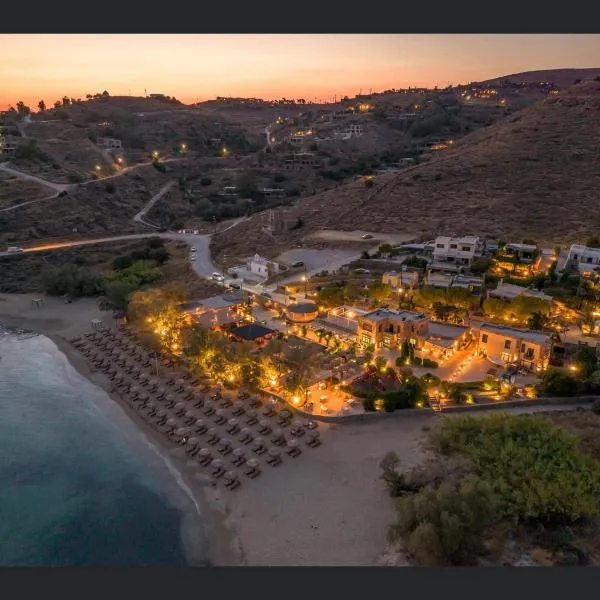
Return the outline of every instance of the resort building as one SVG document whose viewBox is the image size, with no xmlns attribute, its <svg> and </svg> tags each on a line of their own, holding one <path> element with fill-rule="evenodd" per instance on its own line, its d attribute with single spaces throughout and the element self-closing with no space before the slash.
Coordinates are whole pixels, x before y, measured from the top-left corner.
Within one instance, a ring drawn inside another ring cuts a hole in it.
<svg viewBox="0 0 600 600">
<path fill-rule="evenodd" d="M 517 285 L 504 283 L 503 284 L 502 279 L 496 288 L 488 292 L 488 297 L 498 298 L 504 300 L 511 301 L 520 296 L 532 297 L 551 302 L 553 301 L 553 297 L 542 292 L 522 287 Z"/>
<path fill-rule="evenodd" d="M 600 248 L 593 248 L 577 244 L 572 244 L 560 270 L 573 270 L 577 271 L 584 276 L 590 276 L 596 268 L 600 267 Z"/>
<path fill-rule="evenodd" d="M 503 366 L 514 365 L 525 368 L 531 371 L 539 371 L 544 369 L 548 366 L 552 345 L 552 339 L 550 335 L 542 332 L 521 329 L 486 323 L 475 323 L 472 327 L 476 342 L 476 349 L 479 354 L 486 357 L 492 362 Z"/>
<path fill-rule="evenodd" d="M 417 286 L 419 279 L 419 274 L 415 271 L 390 271 L 383 274 L 382 279 L 382 283 L 386 284 L 395 289 L 395 290 L 408 289 L 413 289 Z"/>
<path fill-rule="evenodd" d="M 247 262 L 247 267 L 250 273 L 267 278 L 274 274 L 279 273 L 282 269 L 280 264 L 270 260 L 257 254 L 256 254 Z"/>
<path fill-rule="evenodd" d="M 317 305 L 311 302 L 303 302 L 301 303 L 297 303 L 291 304 L 286 307 L 286 317 L 289 322 L 297 324 L 305 324 L 310 323 L 317 318 L 319 313 Z"/>
<path fill-rule="evenodd" d="M 430 321 L 422 334 L 418 337 L 417 346 L 424 357 L 438 360 L 442 360 L 447 358 L 454 354 L 457 350 L 464 348 L 471 340 L 470 328 L 466 326 L 453 325 L 432 321 Z"/>
<path fill-rule="evenodd" d="M 521 262 L 533 262 L 537 256 L 538 252 L 537 247 L 538 246 L 520 243 L 508 243 L 502 249 L 502 253 L 507 256 L 513 257 Z"/>
<path fill-rule="evenodd" d="M 222 326 L 237 322 L 241 319 L 240 310 L 244 303 L 242 294 L 232 294 L 228 295 L 216 296 L 196 301 L 192 301 L 181 304 L 179 308 L 183 313 L 187 315 L 195 322 L 209 328 Z"/>
<path fill-rule="evenodd" d="M 426 331 L 428 320 L 425 314 L 404 310 L 398 311 L 387 309 L 378 309 L 358 317 L 357 338 L 358 344 L 362 346 L 374 345 L 375 349 L 398 349 L 406 339 L 416 345 L 418 336 Z"/>
<path fill-rule="evenodd" d="M 483 254 L 484 244 L 480 238 L 476 236 L 453 237 L 447 236 L 438 236 L 435 240 L 433 250 L 433 261 L 432 268 L 440 268 L 456 270 L 461 267 L 469 267 L 472 263 L 474 259 Z"/>
</svg>

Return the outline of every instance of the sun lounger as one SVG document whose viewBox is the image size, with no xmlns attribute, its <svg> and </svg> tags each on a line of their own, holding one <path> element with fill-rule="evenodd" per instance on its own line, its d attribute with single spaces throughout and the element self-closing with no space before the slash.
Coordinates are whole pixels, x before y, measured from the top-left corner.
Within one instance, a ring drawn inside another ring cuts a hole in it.
<svg viewBox="0 0 600 600">
<path fill-rule="evenodd" d="M 209 464 L 213 459 L 211 453 L 209 449 L 204 447 L 199 450 L 196 456 L 197 459 L 199 463 L 203 466 L 205 466 Z"/>
<path fill-rule="evenodd" d="M 253 452 L 258 455 L 259 455 L 263 454 L 266 450 L 265 443 L 263 439 L 261 438 L 256 438 L 254 441 Z"/>
<path fill-rule="evenodd" d="M 241 483 L 237 474 L 232 471 L 227 471 L 224 476 L 225 483 L 224 484 L 228 489 L 233 490 L 240 486 Z"/>
<path fill-rule="evenodd" d="M 273 467 L 279 465 L 282 461 L 279 448 L 270 448 L 268 452 L 268 457 L 265 462 Z"/>
<path fill-rule="evenodd" d="M 245 472 L 246 476 L 253 479 L 258 476 L 261 472 L 259 468 L 259 461 L 256 459 L 249 459 L 246 464 L 248 468 Z"/>
<path fill-rule="evenodd" d="M 241 448 L 237 448 L 233 450 L 233 456 L 231 460 L 231 463 L 235 466 L 239 466 L 243 465 L 246 461 L 245 451 Z"/>
<path fill-rule="evenodd" d="M 272 439 L 271 437 L 271 442 L 277 446 L 283 446 L 286 444 L 286 440 L 285 435 L 282 429 L 277 429 L 278 430 L 275 430 Z"/>
<path fill-rule="evenodd" d="M 318 446 L 322 443 L 319 437 L 319 432 L 314 430 L 309 432 L 308 433 L 308 438 L 306 442 L 306 445 L 313 448 Z"/>
<path fill-rule="evenodd" d="M 211 475 L 216 478 L 220 478 L 225 472 L 223 465 L 223 461 L 219 459 L 215 459 L 210 463 L 211 471 Z"/>
<path fill-rule="evenodd" d="M 264 419 L 258 422 L 258 432 L 262 435 L 267 435 L 271 433 L 272 429 L 271 425 L 270 424 L 267 420 Z"/>
<path fill-rule="evenodd" d="M 226 455 L 232 452 L 232 446 L 230 441 L 229 440 L 225 438 L 221 438 L 219 441 L 218 451 L 223 455 Z"/>
<path fill-rule="evenodd" d="M 207 442 L 209 445 L 214 445 L 218 443 L 220 439 L 220 436 L 216 428 L 213 427 L 208 430 L 208 437 L 209 435 Z"/>
<path fill-rule="evenodd" d="M 246 445 L 252 442 L 254 438 L 253 437 L 251 430 L 249 428 L 245 428 L 241 430 L 240 438 L 240 442 Z"/>
<path fill-rule="evenodd" d="M 249 425 L 253 425 L 257 423 L 258 421 L 257 415 L 255 410 L 248 410 L 247 413 L 246 423 Z"/>
<path fill-rule="evenodd" d="M 216 417 L 215 422 L 217 425 L 221 425 L 225 423 L 227 420 L 227 414 L 225 410 L 223 409 L 217 409 L 215 413 Z"/>
<path fill-rule="evenodd" d="M 286 453 L 290 456 L 294 458 L 300 455 L 301 454 L 301 450 L 298 446 L 299 442 L 295 439 L 294 439 L 287 441 L 287 448 Z"/>
<path fill-rule="evenodd" d="M 232 418 L 228 420 L 228 424 L 227 431 L 230 435 L 234 435 L 238 433 L 240 430 L 238 419 Z"/>
</svg>

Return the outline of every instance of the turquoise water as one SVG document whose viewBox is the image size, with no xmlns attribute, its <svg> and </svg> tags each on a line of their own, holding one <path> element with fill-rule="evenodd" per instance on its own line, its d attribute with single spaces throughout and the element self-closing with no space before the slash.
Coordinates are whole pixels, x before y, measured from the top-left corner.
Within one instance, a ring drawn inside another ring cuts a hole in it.
<svg viewBox="0 0 600 600">
<path fill-rule="evenodd" d="M 201 528 L 200 510 L 168 461 L 142 434 L 106 392 L 79 375 L 50 339 L 39 335 L 9 333 L 0 329 L 0 565 L 178 565 L 189 565 L 190 547 L 183 544 L 181 531 Z M 203 543 L 195 535 L 193 555 L 198 556 L 198 545 Z"/>
</svg>

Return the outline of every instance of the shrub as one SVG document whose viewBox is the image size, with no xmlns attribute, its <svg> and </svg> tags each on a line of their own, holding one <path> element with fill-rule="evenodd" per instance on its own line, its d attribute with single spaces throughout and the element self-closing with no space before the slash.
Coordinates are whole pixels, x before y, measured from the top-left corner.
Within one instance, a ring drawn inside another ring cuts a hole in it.
<svg viewBox="0 0 600 600">
<path fill-rule="evenodd" d="M 423 358 L 422 361 L 422 366 L 426 368 L 438 368 L 439 364 L 437 362 L 427 358 Z"/>
<path fill-rule="evenodd" d="M 391 497 L 396 498 L 408 493 L 417 491 L 418 488 L 409 484 L 404 476 L 398 472 L 397 468 L 400 464 L 400 460 L 395 452 L 388 452 L 379 463 L 381 471 L 380 478 L 385 482 Z"/>
<path fill-rule="evenodd" d="M 462 565 L 474 564 L 478 554 L 483 548 L 484 531 L 495 522 L 495 508 L 497 501 L 491 486 L 485 481 L 475 475 L 468 475 L 456 485 L 444 483 L 436 489 L 430 485 L 415 494 L 400 498 L 397 503 L 397 522 L 391 529 L 391 537 L 401 536 L 405 541 L 407 549 L 421 566 Z"/>
<path fill-rule="evenodd" d="M 413 357 L 410 364 L 416 366 L 432 366 L 430 365 L 426 365 L 424 361 L 428 359 L 423 359 L 419 357 L 415 356 L 416 357 Z M 428 361 L 431 362 L 433 361 Z"/>
<path fill-rule="evenodd" d="M 129 267 L 133 264 L 134 260 L 130 255 L 122 255 L 116 257 L 112 262 L 112 269 L 115 271 L 120 271 Z"/>
<path fill-rule="evenodd" d="M 204 177 L 200 180 L 200 184 L 203 186 L 210 186 L 212 183 L 212 179 L 208 177 Z"/>
<path fill-rule="evenodd" d="M 469 459 L 476 474 L 491 485 L 498 498 L 498 512 L 501 517 L 517 522 L 559 523 L 564 524 L 597 517 L 599 513 L 600 491 L 600 463 L 580 448 L 578 438 L 563 431 L 546 418 L 538 415 L 517 416 L 506 414 L 494 414 L 482 418 L 458 417 L 446 421 L 431 434 L 431 442 L 436 450 L 445 455 L 456 453 Z"/>
<path fill-rule="evenodd" d="M 167 171 L 167 166 L 163 163 L 157 161 L 153 161 L 153 165 L 156 170 L 162 173 L 166 173 Z"/>
<path fill-rule="evenodd" d="M 549 369 L 544 375 L 542 379 L 542 388 L 545 393 L 549 395 L 562 397 L 569 396 L 573 396 L 577 394 L 579 390 L 579 381 L 573 376 L 558 369 Z"/>
<path fill-rule="evenodd" d="M 116 193 L 116 187 L 114 183 L 112 182 L 106 182 L 105 187 L 105 189 L 107 193 L 112 194 Z"/>
<path fill-rule="evenodd" d="M 375 401 L 374 397 L 373 397 L 369 395 L 369 396 L 363 398 L 362 401 L 363 407 L 366 412 L 373 412 L 376 410 L 375 407 Z"/>
<path fill-rule="evenodd" d="M 591 410 L 594 414 L 599 415 L 600 415 L 600 399 L 596 399 L 593 403 L 591 407 Z"/>
</svg>

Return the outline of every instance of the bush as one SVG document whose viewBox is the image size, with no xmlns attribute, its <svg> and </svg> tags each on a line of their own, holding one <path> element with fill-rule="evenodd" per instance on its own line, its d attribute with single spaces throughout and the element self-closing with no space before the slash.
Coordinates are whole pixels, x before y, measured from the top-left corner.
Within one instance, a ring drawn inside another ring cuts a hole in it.
<svg viewBox="0 0 600 600">
<path fill-rule="evenodd" d="M 405 540 L 406 548 L 421 566 L 464 565 L 475 564 L 477 555 L 482 551 L 485 530 L 495 522 L 495 508 L 497 501 L 491 486 L 485 481 L 475 475 L 468 475 L 456 485 L 444 483 L 436 489 L 430 485 L 415 494 L 401 498 L 397 501 L 397 521 L 391 530 L 392 537 L 400 536 Z"/>
<path fill-rule="evenodd" d="M 153 165 L 156 170 L 162 173 L 166 173 L 167 171 L 167 166 L 163 163 L 157 161 L 153 161 Z"/>
<path fill-rule="evenodd" d="M 373 396 L 369 395 L 369 396 L 363 398 L 362 401 L 363 407 L 366 412 L 374 412 L 375 410 L 375 400 Z"/>
<path fill-rule="evenodd" d="M 595 518 L 599 515 L 600 493 L 600 463 L 580 448 L 579 439 L 563 431 L 546 418 L 538 415 L 523 415 L 495 414 L 480 418 L 458 417 L 446 421 L 431 434 L 431 442 L 438 452 L 447 455 L 456 453 L 470 460 L 474 472 L 491 485 L 498 498 L 498 513 L 502 518 L 521 523 L 566 524 Z"/>
<path fill-rule="evenodd" d="M 422 361 L 422 366 L 426 368 L 438 368 L 439 365 L 438 362 L 432 360 L 427 358 L 423 358 Z"/>
<path fill-rule="evenodd" d="M 200 181 L 200 184 L 203 186 L 209 186 L 213 183 L 211 178 L 207 177 L 203 177 Z"/>
<path fill-rule="evenodd" d="M 105 189 L 107 193 L 112 194 L 116 193 L 116 187 L 114 183 L 112 182 L 106 182 L 105 187 Z"/>
<path fill-rule="evenodd" d="M 599 415 L 600 415 L 600 399 L 596 399 L 593 403 L 591 407 L 591 410 L 594 414 Z"/>
<path fill-rule="evenodd" d="M 115 271 L 120 271 L 129 267 L 133 264 L 134 260 L 130 255 L 122 255 L 116 257 L 112 262 L 112 269 Z"/>
<path fill-rule="evenodd" d="M 580 384 L 576 378 L 558 369 L 549 369 L 544 375 L 542 379 L 542 389 L 547 395 L 560 397 L 573 396 L 579 392 Z"/>
<path fill-rule="evenodd" d="M 419 357 L 415 356 L 416 357 L 413 357 L 410 363 L 411 365 L 416 366 L 431 366 L 425 364 L 425 360 L 427 360 L 428 359 L 423 359 Z"/>
</svg>

